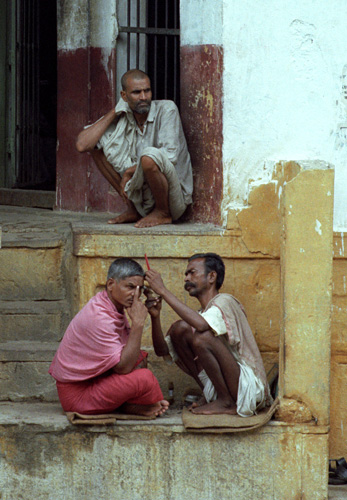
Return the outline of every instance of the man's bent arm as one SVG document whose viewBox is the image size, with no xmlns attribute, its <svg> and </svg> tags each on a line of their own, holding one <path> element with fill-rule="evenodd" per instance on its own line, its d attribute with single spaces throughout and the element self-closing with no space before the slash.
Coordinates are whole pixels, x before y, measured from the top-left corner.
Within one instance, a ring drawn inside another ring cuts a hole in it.
<svg viewBox="0 0 347 500">
<path fill-rule="evenodd" d="M 132 323 L 127 343 L 123 348 L 120 361 L 113 367 L 113 371 L 120 374 L 125 374 L 129 373 L 133 370 L 139 355 L 144 324 L 148 313 L 146 306 L 139 300 L 140 293 L 140 289 L 138 285 L 136 289 L 131 307 L 127 310 Z"/>
<path fill-rule="evenodd" d="M 169 354 L 168 346 L 164 338 L 163 332 L 161 327 L 160 316 L 155 317 L 151 316 L 152 326 L 152 340 L 155 353 L 158 356 L 165 356 Z"/>
<path fill-rule="evenodd" d="M 79 134 L 77 138 L 76 144 L 76 148 L 79 152 L 83 152 L 92 151 L 95 147 L 101 137 L 107 129 L 111 123 L 115 120 L 116 116 L 115 108 L 114 108 L 92 125 L 82 130 Z"/>
<path fill-rule="evenodd" d="M 146 278 L 151 288 L 164 299 L 177 314 L 197 331 L 202 332 L 210 329 L 209 325 L 200 314 L 195 311 L 183 303 L 173 294 L 165 287 L 162 281 L 160 274 L 153 270 L 146 271 Z"/>
<path fill-rule="evenodd" d="M 123 348 L 120 361 L 111 369 L 118 374 L 125 374 L 130 373 L 133 369 L 135 365 L 138 358 L 140 352 L 141 342 L 143 330 L 143 325 L 137 324 L 133 324 L 130 331 L 129 338 L 127 343 Z"/>
</svg>

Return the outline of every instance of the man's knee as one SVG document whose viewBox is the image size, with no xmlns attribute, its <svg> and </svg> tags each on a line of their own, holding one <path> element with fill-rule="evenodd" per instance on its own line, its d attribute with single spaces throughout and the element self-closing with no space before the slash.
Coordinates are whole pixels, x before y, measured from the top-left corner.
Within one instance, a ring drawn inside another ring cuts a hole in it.
<svg viewBox="0 0 347 500">
<path fill-rule="evenodd" d="M 156 171 L 160 171 L 159 167 L 151 157 L 145 155 L 141 157 L 141 165 L 144 172 L 152 171 L 152 172 Z"/>
<path fill-rule="evenodd" d="M 207 330 L 203 332 L 196 332 L 192 339 L 193 347 L 198 350 L 199 349 L 205 349 L 212 346 L 213 342 L 215 342 L 216 338 L 211 330 Z"/>
<path fill-rule="evenodd" d="M 182 338 L 192 334 L 192 328 L 189 324 L 182 320 L 179 320 L 174 323 L 171 326 L 168 332 L 173 342 L 178 341 L 180 341 Z"/>
</svg>

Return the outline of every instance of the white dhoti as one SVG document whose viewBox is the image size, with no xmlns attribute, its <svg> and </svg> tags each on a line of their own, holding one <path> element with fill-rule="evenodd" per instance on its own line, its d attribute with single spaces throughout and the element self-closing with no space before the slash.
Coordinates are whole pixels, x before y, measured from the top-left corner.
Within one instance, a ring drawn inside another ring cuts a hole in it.
<svg viewBox="0 0 347 500">
<path fill-rule="evenodd" d="M 177 220 L 183 214 L 187 207 L 183 195 L 179 179 L 175 168 L 172 163 L 168 160 L 167 155 L 158 148 L 148 147 L 143 150 L 143 156 L 149 156 L 157 164 L 159 169 L 165 176 L 168 182 L 169 198 L 169 206 L 171 215 L 173 220 Z M 126 185 L 125 190 L 129 200 L 131 200 L 139 214 L 143 217 L 153 210 L 155 203 L 151 190 L 144 178 L 143 170 L 140 161 L 133 176 Z"/>
</svg>

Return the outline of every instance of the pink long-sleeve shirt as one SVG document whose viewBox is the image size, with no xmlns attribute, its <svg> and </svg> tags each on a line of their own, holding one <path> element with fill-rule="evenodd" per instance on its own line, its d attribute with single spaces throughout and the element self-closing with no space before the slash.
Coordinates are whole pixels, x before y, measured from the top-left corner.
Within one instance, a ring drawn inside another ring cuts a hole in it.
<svg viewBox="0 0 347 500">
<path fill-rule="evenodd" d="M 89 379 L 98 376 L 115 366 L 120 360 L 122 351 L 128 340 L 130 328 L 126 316 L 118 312 L 115 306 L 109 298 L 105 290 L 95 295 L 81 310 L 70 323 L 50 366 L 49 372 L 58 382 L 75 382 Z"/>
</svg>

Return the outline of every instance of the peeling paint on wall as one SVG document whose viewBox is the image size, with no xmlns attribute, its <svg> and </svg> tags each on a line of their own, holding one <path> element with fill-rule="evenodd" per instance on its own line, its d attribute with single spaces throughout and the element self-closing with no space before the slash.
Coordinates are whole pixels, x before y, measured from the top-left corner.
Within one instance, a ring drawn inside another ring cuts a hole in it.
<svg viewBox="0 0 347 500">
<path fill-rule="evenodd" d="M 344 83 L 347 79 L 346 62 L 345 27 L 347 23 L 347 13 L 344 0 L 333 0 L 327 10 L 324 2 L 318 4 L 312 0 L 304 3 L 270 1 L 263 4 L 253 0 L 244 3 L 223 2 L 223 45 L 225 52 L 223 86 L 224 99 L 223 112 L 223 132 L 224 136 L 223 159 L 224 170 L 223 217 L 229 207 L 248 204 L 249 179 L 258 179 L 264 183 L 268 183 L 269 173 L 264 167 L 265 162 L 292 161 L 323 159 L 335 166 L 336 176 L 335 185 L 334 230 L 344 230 L 347 226 L 347 200 L 344 187 L 347 183 L 347 138 L 339 140 L 340 148 L 336 149 L 335 138 L 341 124 L 347 124 L 346 94 L 347 87 Z"/>
<path fill-rule="evenodd" d="M 318 219 L 316 219 L 315 230 L 321 237 L 322 233 L 321 227 L 322 225 Z"/>
</svg>

